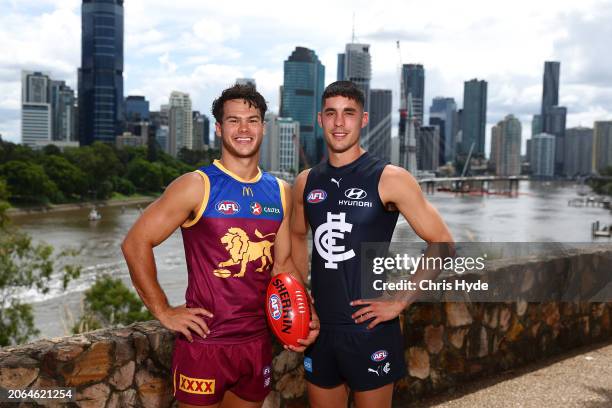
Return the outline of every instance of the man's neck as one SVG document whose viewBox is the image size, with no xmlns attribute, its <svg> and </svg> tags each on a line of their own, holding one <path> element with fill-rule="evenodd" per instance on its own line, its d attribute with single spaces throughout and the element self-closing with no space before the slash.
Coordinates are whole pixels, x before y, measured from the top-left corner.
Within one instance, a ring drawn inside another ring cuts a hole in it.
<svg viewBox="0 0 612 408">
<path fill-rule="evenodd" d="M 239 177 L 246 180 L 250 180 L 256 177 L 259 173 L 258 163 L 259 161 L 259 155 L 255 155 L 250 157 L 238 157 L 222 153 L 220 160 L 221 165 Z"/>
<path fill-rule="evenodd" d="M 332 166 L 337 167 L 341 167 L 349 164 L 353 162 L 358 159 L 366 151 L 357 144 L 344 152 L 337 153 L 332 151 L 328 148 L 328 154 L 329 162 Z"/>
</svg>

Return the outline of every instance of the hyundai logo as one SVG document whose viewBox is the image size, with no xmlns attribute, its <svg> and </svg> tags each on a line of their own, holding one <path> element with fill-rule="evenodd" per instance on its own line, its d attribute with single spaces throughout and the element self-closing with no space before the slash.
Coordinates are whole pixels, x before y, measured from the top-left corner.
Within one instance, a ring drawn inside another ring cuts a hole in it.
<svg viewBox="0 0 612 408">
<path fill-rule="evenodd" d="M 366 191 L 363 190 L 358 188 L 349 188 L 351 189 L 347 189 L 344 193 L 347 198 L 354 200 L 359 200 L 364 199 L 367 195 Z"/>
</svg>

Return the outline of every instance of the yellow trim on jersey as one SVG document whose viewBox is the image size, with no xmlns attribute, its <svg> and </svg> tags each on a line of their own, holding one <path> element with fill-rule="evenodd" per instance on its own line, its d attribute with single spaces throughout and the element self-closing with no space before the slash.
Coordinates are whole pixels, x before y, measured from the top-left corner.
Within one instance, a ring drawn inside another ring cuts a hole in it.
<svg viewBox="0 0 612 408">
<path fill-rule="evenodd" d="M 198 222 L 206 209 L 209 198 L 210 192 L 210 182 L 208 176 L 203 172 L 199 170 L 196 170 L 195 173 L 199 174 L 203 179 L 205 192 L 204 190 L 204 196 L 199 210 L 194 219 L 190 221 L 183 223 L 182 226 L 183 228 L 187 228 L 192 226 Z"/>
<path fill-rule="evenodd" d="M 177 368 L 175 368 L 173 374 L 173 395 L 176 396 L 176 372 Z"/>
<path fill-rule="evenodd" d="M 258 166 L 258 174 L 253 178 L 249 180 L 244 179 L 229 170 L 223 166 L 219 160 L 215 159 L 213 162 L 214 165 L 222 171 L 238 181 L 244 183 L 254 183 L 260 180 L 262 176 L 262 173 L 260 168 Z"/>
<path fill-rule="evenodd" d="M 283 212 L 283 217 L 284 219 L 287 214 L 286 211 L 286 203 L 285 190 L 284 185 L 281 179 L 277 178 L 276 179 L 280 189 L 280 197 L 282 202 Z"/>
</svg>

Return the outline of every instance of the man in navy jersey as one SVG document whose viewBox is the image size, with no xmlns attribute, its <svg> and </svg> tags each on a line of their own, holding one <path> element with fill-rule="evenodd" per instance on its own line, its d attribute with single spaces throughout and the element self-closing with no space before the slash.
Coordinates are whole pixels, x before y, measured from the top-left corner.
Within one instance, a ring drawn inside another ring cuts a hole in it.
<svg viewBox="0 0 612 408">
<path fill-rule="evenodd" d="M 173 393 L 182 408 L 201 406 L 212 408 L 256 408 L 261 406 L 271 387 L 272 350 L 265 317 L 265 295 L 270 276 L 280 272 L 291 272 L 289 216 L 291 212 L 291 191 L 286 183 L 259 169 L 259 151 L 263 137 L 266 106 L 264 98 L 251 86 L 236 85 L 225 90 L 213 104 L 216 134 L 222 141 L 221 159 L 212 164 L 181 176 L 172 182 L 161 197 L 148 207 L 126 236 L 122 247 L 134 285 L 147 307 L 163 326 L 177 333 L 172 363 Z M 170 305 L 157 279 L 153 248 L 169 237 L 177 228 L 181 229 L 185 252 L 188 277 L 186 304 L 179 306 Z M 302 347 L 288 347 L 295 351 L 301 351 L 314 340 L 318 331 L 318 324 L 314 312 L 308 339 L 300 340 Z"/>
<path fill-rule="evenodd" d="M 313 238 L 311 276 L 311 287 L 321 326 L 319 337 L 306 352 L 304 362 L 310 405 L 315 408 L 326 407 L 334 408 L 346 406 L 349 390 L 353 391 L 357 408 L 391 406 L 393 383 L 405 375 L 404 350 L 398 315 L 414 301 L 414 297 L 403 297 L 390 301 L 362 300 L 361 273 L 361 242 L 389 243 L 399 215 L 403 215 L 419 237 L 429 243 L 452 243 L 452 236 L 437 211 L 425 199 L 418 184 L 408 171 L 373 157 L 360 146 L 360 130 L 368 124 L 368 113 L 364 111 L 364 96 L 354 83 L 340 80 L 329 85 L 322 95 L 322 110 L 318 115 L 319 124 L 323 129 L 328 152 L 328 160 L 300 173 L 296 179 L 293 189 L 294 209 L 291 223 L 292 241 L 292 259 L 306 280 L 308 273 L 307 231 L 310 225 Z"/>
</svg>

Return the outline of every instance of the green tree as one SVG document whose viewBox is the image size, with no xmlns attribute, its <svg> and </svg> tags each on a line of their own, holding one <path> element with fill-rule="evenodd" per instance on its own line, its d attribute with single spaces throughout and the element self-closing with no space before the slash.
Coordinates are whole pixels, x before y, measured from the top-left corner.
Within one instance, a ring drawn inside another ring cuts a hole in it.
<svg viewBox="0 0 612 408">
<path fill-rule="evenodd" d="M 166 165 L 162 163 L 157 163 L 161 171 L 162 177 L 162 182 L 164 187 L 169 185 L 173 180 L 180 176 L 179 172 L 176 168 Z"/>
<path fill-rule="evenodd" d="M 136 188 L 131 181 L 125 178 L 115 176 L 112 180 L 114 192 L 115 191 L 122 194 L 127 196 L 132 195 L 136 192 Z"/>
<path fill-rule="evenodd" d="M 42 150 L 45 155 L 50 156 L 52 155 L 61 156 L 61 152 L 60 148 L 55 145 L 51 144 L 47 145 L 42 149 Z"/>
<path fill-rule="evenodd" d="M 44 170 L 49 177 L 57 186 L 66 198 L 76 195 L 83 197 L 87 194 L 87 179 L 85 174 L 77 167 L 63 157 L 55 155 L 44 157 Z"/>
<path fill-rule="evenodd" d="M 0 166 L 0 173 L 6 180 L 11 199 L 17 201 L 35 203 L 45 203 L 49 201 L 54 201 L 58 196 L 59 191 L 56 184 L 48 177 L 41 165 L 32 162 L 12 160 Z"/>
<path fill-rule="evenodd" d="M 601 194 L 612 195 L 612 182 L 605 180 L 590 179 L 589 183 L 592 188 L 597 194 Z M 608 177 L 612 176 L 612 166 L 608 166 L 601 171 L 601 176 Z"/>
<path fill-rule="evenodd" d="M 118 158 L 116 152 L 112 147 L 100 142 L 97 142 L 92 145 L 76 148 L 66 149 L 64 153 L 66 159 L 77 167 L 81 169 L 86 176 L 87 182 L 87 189 L 93 198 L 104 199 L 109 198 L 112 194 L 112 188 L 111 177 L 122 173 L 124 168 Z"/>
<path fill-rule="evenodd" d="M 161 167 L 158 162 L 154 164 L 142 159 L 138 158 L 128 163 L 126 176 L 133 184 L 137 190 L 144 192 L 157 192 L 161 190 L 163 181 Z"/>
<path fill-rule="evenodd" d="M 72 329 L 74 333 L 80 333 L 104 327 L 125 326 L 134 322 L 152 320 L 153 316 L 149 312 L 144 306 L 141 300 L 131 291 L 125 286 L 121 280 L 107 275 L 104 275 L 97 278 L 95 283 L 85 292 L 84 305 L 84 312 L 82 316 Z"/>
<path fill-rule="evenodd" d="M 44 293 L 48 293 L 50 281 L 61 279 L 63 290 L 67 287 L 69 281 L 79 276 L 81 268 L 75 265 L 67 264 L 60 268 L 55 276 L 56 265 L 64 259 L 75 255 L 75 251 L 66 250 L 54 257 L 53 248 L 46 244 L 35 244 L 28 235 L 19 231 L 11 225 L 5 213 L 6 207 L 6 201 L 0 201 L 0 300 L 0 346 L 22 343 L 40 332 L 35 328 L 31 305 L 20 302 L 17 295 L 20 290 L 35 288 Z M 3 192 L 2 181 L 0 181 L 0 200 L 7 197 Z"/>
</svg>

